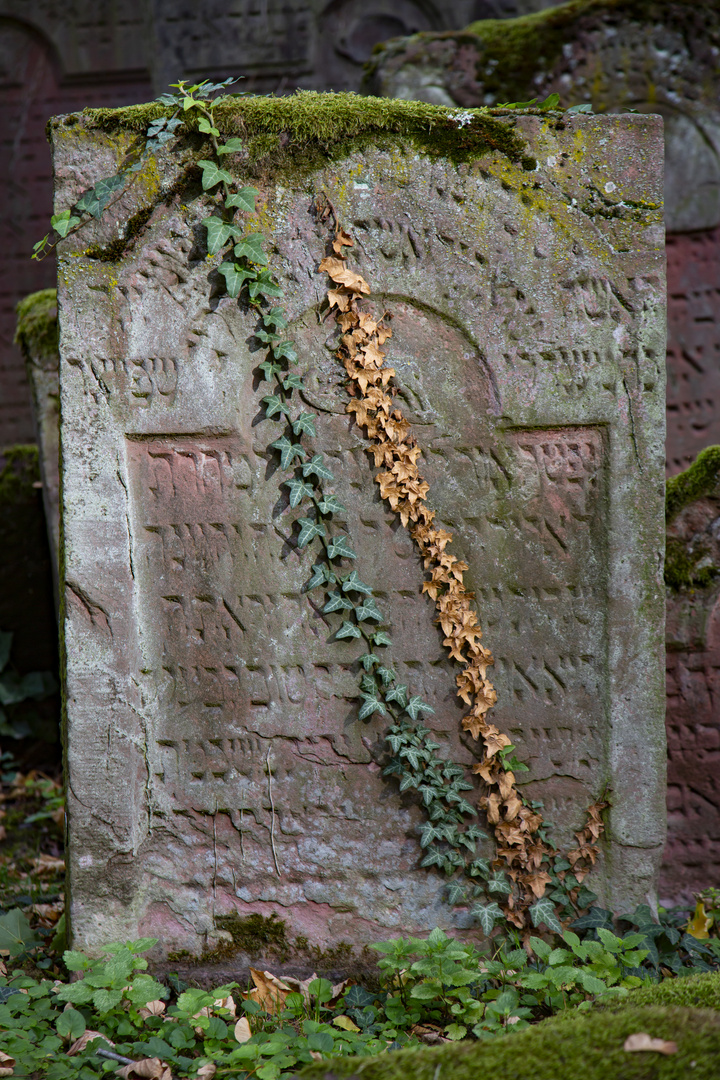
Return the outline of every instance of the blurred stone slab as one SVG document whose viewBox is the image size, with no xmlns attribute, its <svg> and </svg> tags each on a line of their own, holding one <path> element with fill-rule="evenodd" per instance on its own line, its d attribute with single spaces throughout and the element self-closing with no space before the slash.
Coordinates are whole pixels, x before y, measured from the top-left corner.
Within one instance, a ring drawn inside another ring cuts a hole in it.
<svg viewBox="0 0 720 1080">
<path fill-rule="evenodd" d="M 642 5 L 582 0 L 552 8 L 542 14 L 504 22 L 478 21 L 453 34 L 423 34 L 392 40 L 374 52 L 366 85 L 367 92 L 465 107 L 539 98 L 558 92 L 564 107 L 590 102 L 595 112 L 619 112 L 628 109 L 662 114 L 665 132 L 665 219 L 668 236 L 667 471 L 670 476 L 686 468 L 706 445 L 720 442 L 720 325 L 716 313 L 720 274 L 720 75 L 717 58 L 720 48 L 720 9 L 717 4 L 675 3 Z"/>
<path fill-rule="evenodd" d="M 389 358 L 420 445 L 432 503 L 467 563 L 487 643 L 495 655 L 496 723 L 510 733 L 529 766 L 527 793 L 543 801 L 558 842 L 571 841 L 588 805 L 609 786 L 613 792 L 608 839 L 595 884 L 608 903 L 622 908 L 652 896 L 664 839 L 663 589 L 664 286 L 661 123 L 656 117 L 514 116 L 487 120 L 500 143 L 512 131 L 524 141 L 524 169 L 497 150 L 467 164 L 423 153 L 398 135 L 384 148 L 352 149 L 304 174 L 293 170 L 292 104 L 285 103 L 288 166 L 242 174 L 261 188 L 258 218 L 282 284 L 311 403 L 320 411 L 317 445 L 329 454 L 362 574 L 392 613 L 393 661 L 402 676 L 437 709 L 429 722 L 445 754 L 470 766 L 474 747 L 460 738 L 453 669 L 445 659 L 432 608 L 420 595 L 422 569 L 407 535 L 377 498 L 363 440 L 345 415 L 344 374 L 334 358 L 333 331 L 318 316 L 328 284 L 317 268 L 326 250 L 327 228 L 315 218 L 315 199 L 325 191 L 358 243 L 350 255 L 372 286 L 371 308 L 393 314 Z M 85 948 L 143 933 L 195 954 L 212 941 L 218 915 L 278 912 L 292 931 L 318 942 L 360 942 L 462 922 L 445 904 L 443 880 L 420 867 L 419 807 L 381 776 L 383 721 L 357 721 L 357 649 L 336 640 L 303 591 L 313 559 L 296 551 L 268 443 L 278 436 L 253 391 L 252 312 L 221 294 L 204 248 L 206 202 L 196 194 L 166 199 L 193 160 L 190 143 L 163 155 L 148 223 L 113 263 L 84 253 L 105 251 L 145 197 L 142 179 L 98 222 L 60 248 L 61 373 L 70 911 L 74 940 Z M 53 122 L 57 208 L 65 208 L 91 183 L 114 170 L 133 136 L 122 115 L 102 131 L 83 116 Z M 231 131 L 256 100 L 218 115 Z M 474 118 L 450 137 L 448 154 L 472 137 Z M 447 110 L 437 109 L 431 121 L 449 127 Z"/>
<path fill-rule="evenodd" d="M 57 309 L 57 293 L 55 289 L 47 289 L 28 295 L 18 306 L 18 318 L 15 338 L 23 353 L 31 392 L 44 507 L 51 555 L 56 612 L 58 608 L 59 494 L 59 367 Z"/>
</svg>

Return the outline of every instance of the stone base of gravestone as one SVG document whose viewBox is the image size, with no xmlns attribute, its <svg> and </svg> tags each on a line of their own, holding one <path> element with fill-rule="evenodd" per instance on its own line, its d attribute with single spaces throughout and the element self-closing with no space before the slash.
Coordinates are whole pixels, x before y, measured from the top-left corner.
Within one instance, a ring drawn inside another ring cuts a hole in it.
<svg viewBox="0 0 720 1080">
<path fill-rule="evenodd" d="M 357 570 L 392 616 L 392 664 L 436 710 L 427 721 L 444 755 L 470 768 L 478 748 L 458 730 L 462 711 L 412 541 L 377 493 L 363 435 L 346 414 L 345 374 L 335 358 L 336 336 L 323 311 L 328 282 L 319 269 L 330 233 L 315 208 L 326 197 L 356 241 L 348 260 L 372 286 L 366 310 L 393 317 L 388 351 L 402 404 L 421 448 L 429 500 L 468 566 L 499 697 L 491 717 L 527 763 L 525 794 L 541 801 L 558 844 L 573 843 L 588 805 L 609 791 L 608 828 L 593 886 L 606 904 L 621 909 L 652 900 L 664 839 L 663 589 L 664 285 L 661 121 L 649 116 L 465 115 L 408 103 L 321 97 L 247 100 L 215 111 L 222 133 L 243 136 L 249 151 L 229 163 L 239 181 L 259 187 L 258 211 L 245 224 L 266 237 L 270 262 L 282 286 L 309 403 L 320 415 L 315 446 L 328 457 L 358 555 Z M 212 210 L 196 179 L 196 136 L 165 148 L 99 220 L 60 244 L 59 272 L 70 917 L 74 942 L 86 949 L 141 934 L 159 937 L 164 953 L 215 948 L 225 917 L 279 916 L 289 933 L 328 947 L 469 924 L 468 913 L 447 906 L 444 878 L 420 866 L 421 805 L 382 773 L 384 720 L 358 721 L 358 649 L 334 636 L 304 590 L 313 559 L 293 542 L 271 443 L 278 433 L 259 405 L 253 310 L 223 294 L 201 222 Z M 93 182 L 116 171 L 151 112 L 125 109 L 53 120 L 57 210 L 64 210 Z"/>
</svg>

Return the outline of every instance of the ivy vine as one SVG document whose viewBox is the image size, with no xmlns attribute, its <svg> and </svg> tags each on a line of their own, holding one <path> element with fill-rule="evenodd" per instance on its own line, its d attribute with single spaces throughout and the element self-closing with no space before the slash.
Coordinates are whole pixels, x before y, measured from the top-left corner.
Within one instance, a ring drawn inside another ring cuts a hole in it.
<svg viewBox="0 0 720 1080">
<path fill-rule="evenodd" d="M 528 803 L 517 789 L 515 774 L 528 768 L 516 758 L 511 740 L 485 719 L 497 696 L 486 674 L 493 657 L 484 646 L 471 596 L 462 581 L 467 565 L 447 550 L 453 535 L 438 526 L 426 502 L 429 487 L 420 474 L 417 462 L 421 452 L 390 391 L 395 371 L 385 366 L 382 346 L 392 335 L 391 329 L 360 306 L 371 287 L 348 263 L 345 249 L 355 246 L 326 198 L 315 207 L 320 221 L 334 220 L 328 255 L 318 268 L 329 275 L 328 303 L 340 330 L 338 357 L 347 372 L 350 398 L 346 408 L 367 435 L 381 494 L 412 534 L 428 573 L 422 589 L 435 604 L 446 648 L 461 668 L 456 677 L 458 695 L 470 708 L 462 727 L 482 743 L 482 758 L 474 768 L 488 789 L 479 802 L 495 835 L 496 851 L 492 860 L 478 855 L 478 845 L 489 838 L 478 823 L 478 810 L 466 796 L 474 787 L 461 766 L 442 757 L 422 717 L 433 713 L 431 706 L 400 681 L 385 651 L 392 646 L 388 621 L 375 599 L 373 587 L 361 579 L 353 564 L 356 554 L 341 518 L 347 511 L 332 488 L 334 477 L 323 454 L 311 445 L 317 434 L 317 413 L 304 407 L 296 346 L 285 334 L 288 326 L 281 287 L 268 262 L 262 233 L 246 230 L 244 216 L 256 213 L 257 188 L 238 185 L 223 159 L 245 149 L 241 138 L 223 138 L 212 113 L 235 79 L 215 83 L 177 83 L 157 99 L 169 112 L 149 124 L 143 148 L 114 175 L 100 180 L 69 209 L 51 218 L 55 239 L 49 234 L 35 245 L 33 258 L 43 258 L 60 240 L 101 215 L 124 191 L 147 157 L 191 128 L 206 136 L 211 155 L 198 161 L 204 191 L 213 201 L 215 211 L 204 219 L 208 256 L 224 255 L 218 268 L 227 294 L 256 312 L 255 339 L 266 351 L 256 370 L 262 373 L 264 416 L 277 425 L 277 436 L 267 447 L 277 457 L 288 493 L 288 511 L 302 510 L 290 526 L 296 547 L 317 552 L 305 592 L 321 591 L 320 612 L 328 619 L 333 639 L 360 643 L 359 720 L 368 720 L 376 714 L 387 719 L 385 775 L 397 780 L 400 792 L 415 792 L 426 814 L 418 833 L 423 867 L 435 867 L 449 877 L 448 902 L 466 905 L 488 935 L 503 918 L 519 928 L 542 924 L 560 931 L 560 918 L 569 918 L 596 898 L 581 882 L 596 859 L 603 801 L 589 808 L 589 823 L 577 835 L 578 847 L 564 857 L 553 850 L 538 803 Z"/>
</svg>

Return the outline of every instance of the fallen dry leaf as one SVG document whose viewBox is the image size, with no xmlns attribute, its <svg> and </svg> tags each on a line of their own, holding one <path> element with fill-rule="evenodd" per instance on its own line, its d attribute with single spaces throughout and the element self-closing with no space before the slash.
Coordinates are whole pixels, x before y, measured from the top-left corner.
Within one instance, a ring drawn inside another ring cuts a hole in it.
<svg viewBox="0 0 720 1080">
<path fill-rule="evenodd" d="M 210 1062 L 202 1066 L 198 1070 L 196 1074 L 197 1080 L 211 1080 L 217 1069 L 216 1063 Z"/>
<path fill-rule="evenodd" d="M 244 1043 L 248 1041 L 252 1034 L 248 1020 L 246 1017 L 241 1017 L 237 1022 L 234 1029 L 234 1038 L 240 1043 Z"/>
<path fill-rule="evenodd" d="M 98 1038 L 102 1038 L 110 1047 L 115 1046 L 115 1043 L 99 1032 L 92 1030 L 86 1030 L 67 1050 L 67 1056 L 74 1056 L 82 1051 L 87 1047 L 88 1043 Z"/>
<path fill-rule="evenodd" d="M 227 1010 L 234 1019 L 236 1016 L 236 1005 L 233 998 L 230 994 L 227 998 L 216 999 L 214 1003 L 214 1008 L 221 1008 Z"/>
<path fill-rule="evenodd" d="M 345 1015 L 341 1015 L 333 1018 L 332 1023 L 343 1030 L 355 1032 L 359 1032 L 360 1028 L 353 1022 L 351 1018 Z"/>
<path fill-rule="evenodd" d="M 713 922 L 713 918 L 706 913 L 702 899 L 698 900 L 696 906 L 695 911 L 693 916 L 686 926 L 686 932 L 698 940 L 704 940 L 709 938 L 709 930 Z"/>
<path fill-rule="evenodd" d="M 172 1080 L 170 1067 L 159 1058 L 155 1057 L 140 1060 L 116 1070 L 116 1074 L 126 1080 L 162 1080 Z"/>
<path fill-rule="evenodd" d="M 250 968 L 250 973 L 255 986 L 247 996 L 258 1003 L 269 1015 L 277 1015 L 282 1011 L 288 993 L 292 992 L 292 987 L 269 972 Z"/>
<path fill-rule="evenodd" d="M 14 1058 L 1 1051 L 0 1052 L 0 1076 L 12 1076 L 14 1067 L 16 1063 Z"/>
<path fill-rule="evenodd" d="M 630 1035 L 624 1042 L 623 1049 L 628 1052 L 648 1051 L 660 1053 L 666 1055 L 671 1055 L 677 1053 L 677 1044 L 674 1042 L 652 1037 L 646 1033 L 636 1033 Z"/>
<path fill-rule="evenodd" d="M 161 1000 L 155 1000 L 147 1003 L 145 1006 L 138 1009 L 138 1015 L 144 1019 L 147 1019 L 152 1016 L 160 1016 L 165 1012 L 166 1004 Z"/>
<path fill-rule="evenodd" d="M 56 858 L 42 853 L 40 856 L 32 860 L 32 865 L 38 874 L 51 873 L 58 873 L 65 870 L 65 863 L 64 859 Z"/>
</svg>

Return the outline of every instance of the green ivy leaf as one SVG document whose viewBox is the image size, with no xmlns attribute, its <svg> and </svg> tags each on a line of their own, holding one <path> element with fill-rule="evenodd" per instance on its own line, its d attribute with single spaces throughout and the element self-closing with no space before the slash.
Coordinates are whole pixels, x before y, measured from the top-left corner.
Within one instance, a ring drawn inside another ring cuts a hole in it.
<svg viewBox="0 0 720 1080">
<path fill-rule="evenodd" d="M 385 696 L 387 701 L 395 701 L 399 704 L 401 708 L 405 709 L 408 701 L 407 694 L 407 685 L 397 685 L 386 691 Z"/>
<path fill-rule="evenodd" d="M 271 381 L 275 375 L 282 372 L 282 367 L 270 360 L 265 360 L 257 367 L 264 372 L 264 377 L 265 381 Z"/>
<path fill-rule="evenodd" d="M 549 898 L 543 897 L 535 902 L 529 909 L 533 924 L 536 927 L 543 923 L 550 929 L 558 933 L 562 933 L 562 926 L 557 917 L 553 903 Z"/>
<path fill-rule="evenodd" d="M 296 457 L 300 459 L 307 457 L 306 451 L 300 444 L 292 443 L 286 436 L 282 436 L 281 438 L 270 444 L 271 448 L 279 450 L 281 454 L 281 468 L 285 469 L 290 468 Z"/>
<path fill-rule="evenodd" d="M 219 168 L 216 162 L 208 160 L 202 160 L 197 162 L 203 173 L 202 180 L 202 184 L 203 190 L 207 191 L 221 183 L 232 183 L 232 177 L 228 171 Z"/>
<path fill-rule="evenodd" d="M 328 545 L 327 554 L 328 559 L 332 560 L 336 558 L 356 558 L 356 554 L 349 545 L 347 536 L 343 534 L 332 539 Z"/>
<path fill-rule="evenodd" d="M 261 400 L 266 403 L 266 417 L 270 418 L 277 414 L 289 414 L 290 408 L 281 396 L 277 395 L 267 395 Z"/>
<path fill-rule="evenodd" d="M 268 271 L 262 271 L 258 276 L 257 282 L 253 283 L 249 288 L 250 296 L 254 299 L 261 295 L 275 297 L 280 297 L 284 294 L 282 288 L 273 281 L 272 277 Z M 278 354 L 274 349 L 276 357 Z"/>
<path fill-rule="evenodd" d="M 315 474 L 321 479 L 331 480 L 335 478 L 332 473 L 323 462 L 323 455 L 318 453 L 314 455 L 310 461 L 302 467 L 304 476 Z"/>
<path fill-rule="evenodd" d="M 363 703 L 358 713 L 359 719 L 365 719 L 376 712 L 378 712 L 382 715 L 386 715 L 386 709 L 380 700 L 373 695 L 366 694 L 362 694 Z"/>
<path fill-rule="evenodd" d="M 346 620 L 345 620 L 340 628 L 336 633 L 336 638 L 358 638 L 362 636 L 360 629 L 354 624 Z"/>
<path fill-rule="evenodd" d="M 217 253 L 224 245 L 231 236 L 236 236 L 239 231 L 236 226 L 224 221 L 220 217 L 212 216 L 205 219 L 202 224 L 206 227 L 208 236 L 208 254 L 213 255 Z"/>
<path fill-rule="evenodd" d="M 374 665 L 380 662 L 379 658 L 372 653 L 366 653 L 360 658 L 365 671 L 371 671 Z"/>
<path fill-rule="evenodd" d="M 421 862 L 421 867 L 436 866 L 441 867 L 443 863 L 443 855 L 436 847 L 431 846 Z"/>
<path fill-rule="evenodd" d="M 320 511 L 324 514 L 332 514 L 341 512 L 346 510 L 345 507 L 333 493 L 325 495 L 318 504 Z"/>
<path fill-rule="evenodd" d="M 342 587 L 344 592 L 355 591 L 370 595 L 372 594 L 372 589 L 359 578 L 356 570 L 353 570 L 348 576 L 344 578 Z"/>
<path fill-rule="evenodd" d="M 267 331 L 261 329 L 254 332 L 254 336 L 266 344 L 271 345 L 277 338 L 277 334 L 273 332 L 268 333 Z"/>
<path fill-rule="evenodd" d="M 262 313 L 263 322 L 265 326 L 274 326 L 279 330 L 286 328 L 288 324 L 284 316 L 284 309 L 279 306 L 275 306 Z"/>
<path fill-rule="evenodd" d="M 483 931 L 486 936 L 491 933 L 498 920 L 502 919 L 503 915 L 502 911 L 498 904 L 494 901 L 486 904 L 475 904 L 470 913 L 478 920 Z"/>
<path fill-rule="evenodd" d="M 378 630 L 372 636 L 372 640 L 375 645 L 381 645 L 388 646 L 392 644 L 392 641 L 387 632 L 382 630 Z"/>
<path fill-rule="evenodd" d="M 382 613 L 378 608 L 374 598 L 370 597 L 362 601 L 356 610 L 356 615 L 359 621 L 368 620 L 373 620 L 379 622 L 385 621 Z"/>
<path fill-rule="evenodd" d="M 240 152 L 244 149 L 244 145 L 242 139 L 234 137 L 229 139 L 222 145 L 218 149 L 218 154 L 223 155 Z M 242 191 L 253 191 L 257 196 L 258 192 L 253 188 L 243 188 Z M 254 204 L 249 207 L 242 206 L 243 209 L 255 210 Z M 228 201 L 228 205 L 240 206 L 241 204 L 233 202 Z M 237 195 L 230 197 L 237 198 Z"/>
<path fill-rule="evenodd" d="M 282 380 L 282 385 L 286 390 L 299 389 L 304 389 L 304 384 L 302 379 L 298 374 L 290 373 Z"/>
<path fill-rule="evenodd" d="M 409 701 L 405 709 L 405 710 L 413 720 L 417 720 L 420 713 L 434 714 L 434 709 L 428 705 L 418 696 L 414 696 Z"/>
<path fill-rule="evenodd" d="M 228 295 L 232 298 L 236 298 L 239 294 L 245 281 L 254 279 L 255 275 L 254 271 L 246 269 L 232 262 L 224 262 L 218 268 L 218 272 L 225 278 Z"/>
<path fill-rule="evenodd" d="M 447 901 L 452 907 L 467 900 L 465 887 L 459 883 L 453 882 L 448 886 L 447 893 Z"/>
<path fill-rule="evenodd" d="M 240 191 L 228 197 L 225 202 L 226 207 L 237 208 L 246 212 L 255 212 L 256 208 L 256 199 L 259 193 L 254 187 L 247 186 L 242 188 Z"/>
<path fill-rule="evenodd" d="M 76 216 L 72 216 L 69 209 L 60 214 L 51 216 L 51 225 L 61 238 L 66 237 L 69 231 L 81 222 L 81 218 Z"/>
<path fill-rule="evenodd" d="M 268 261 L 263 248 L 264 242 L 264 236 L 260 233 L 253 233 L 243 236 L 235 247 L 234 251 L 237 258 L 246 258 L 260 265 L 265 266 Z"/>
<path fill-rule="evenodd" d="M 306 434 L 311 437 L 316 436 L 315 423 L 315 414 L 307 412 L 302 412 L 292 423 L 292 429 L 295 435 L 299 435 Z"/>
<path fill-rule="evenodd" d="M 291 341 L 283 341 L 273 346 L 273 352 L 277 359 L 286 358 L 291 364 L 296 364 L 298 359 L 296 349 Z"/>
<path fill-rule="evenodd" d="M 305 497 L 313 498 L 314 490 L 312 486 L 305 483 L 302 479 L 297 478 L 295 479 L 287 480 L 282 483 L 290 488 L 290 504 L 291 508 L 296 508 Z"/>
<path fill-rule="evenodd" d="M 353 610 L 353 604 L 338 592 L 334 592 L 330 594 L 327 602 L 323 608 L 323 613 L 329 613 L 338 610 Z"/>
<path fill-rule="evenodd" d="M 486 888 L 489 893 L 497 893 L 503 895 L 510 895 L 512 890 L 510 884 L 502 871 L 495 871 L 487 881 Z"/>
<path fill-rule="evenodd" d="M 300 548 L 306 546 L 316 536 L 324 537 L 326 533 L 324 524 L 309 518 L 300 518 L 298 522 L 301 527 L 297 543 Z"/>
<path fill-rule="evenodd" d="M 220 130 L 211 124 L 205 117 L 201 117 L 198 123 L 198 128 L 200 132 L 211 135 L 216 137 L 216 138 L 220 136 Z M 222 149 L 218 149 L 218 153 L 223 153 Z"/>
<path fill-rule="evenodd" d="M 421 834 L 420 839 L 421 848 L 427 848 L 435 839 L 443 839 L 443 834 L 442 829 L 439 829 L 430 822 L 426 822 L 420 829 Z"/>
<path fill-rule="evenodd" d="M 309 590 L 326 583 L 336 584 L 336 580 L 335 576 L 329 573 L 329 570 L 326 564 L 322 563 L 313 565 L 313 576 L 305 587 Z"/>
</svg>

